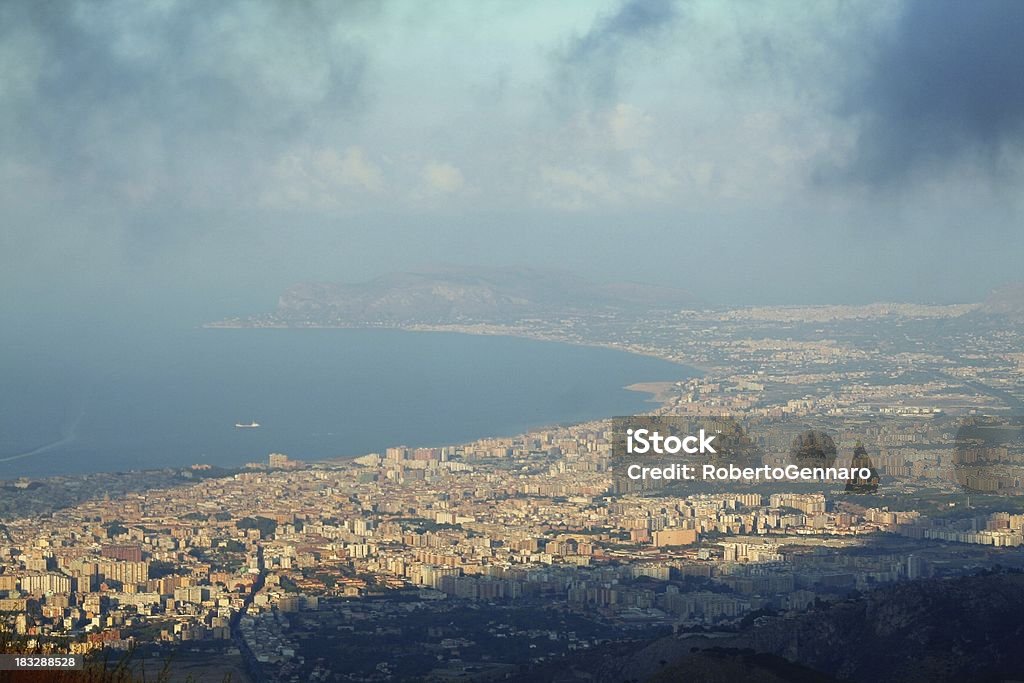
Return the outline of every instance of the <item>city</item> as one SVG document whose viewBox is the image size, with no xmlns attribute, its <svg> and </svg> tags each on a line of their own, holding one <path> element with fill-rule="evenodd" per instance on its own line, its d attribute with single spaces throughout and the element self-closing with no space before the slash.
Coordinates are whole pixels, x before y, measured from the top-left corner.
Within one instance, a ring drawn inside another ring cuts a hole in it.
<svg viewBox="0 0 1024 683">
<path fill-rule="evenodd" d="M 879 475 L 877 487 L 853 492 L 841 482 L 728 484 L 732 490 L 700 490 L 683 481 L 673 488 L 622 490 L 615 486 L 615 421 L 604 420 L 446 446 L 393 448 L 349 460 L 306 462 L 279 453 L 231 472 L 198 463 L 174 478 L 177 484 L 55 504 L 47 514 L 6 520 L 0 608 L 11 631 L 69 652 L 130 651 L 139 662 L 173 655 L 186 672 L 190 660 L 255 680 L 502 679 L 610 642 L 638 642 L 687 631 L 728 630 L 759 614 L 793 614 L 884 585 L 929 577 L 953 577 L 995 566 L 1024 569 L 1024 510 L 1019 502 L 1024 456 L 1019 430 L 982 463 L 964 458 L 959 429 L 978 414 L 1012 416 L 1024 391 L 1020 332 L 992 318 L 983 333 L 978 319 L 937 341 L 926 332 L 937 320 L 949 327 L 974 307 L 891 306 L 878 308 L 754 309 L 714 314 L 680 313 L 676 321 L 579 320 L 513 328 L 514 333 L 575 343 L 596 343 L 696 364 L 702 376 L 652 387 L 652 417 L 741 420 L 759 445 L 762 463 L 786 463 L 794 438 L 809 426 L 834 434 L 836 465 L 861 457 Z M 8 487 L 28 495 L 39 482 L 21 480 Z"/>
</svg>

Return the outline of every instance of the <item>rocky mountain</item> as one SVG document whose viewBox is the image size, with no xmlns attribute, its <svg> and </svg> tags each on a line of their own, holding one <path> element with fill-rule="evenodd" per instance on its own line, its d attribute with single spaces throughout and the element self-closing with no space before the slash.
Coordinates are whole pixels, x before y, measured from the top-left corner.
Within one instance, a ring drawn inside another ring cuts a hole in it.
<svg viewBox="0 0 1024 683">
<path fill-rule="evenodd" d="M 988 296 L 983 304 L 983 311 L 991 314 L 1005 316 L 1017 322 L 1024 322 L 1024 282 L 1016 282 L 993 290 Z"/>
<path fill-rule="evenodd" d="M 280 298 L 274 317 L 285 322 L 313 322 L 325 324 L 360 324 L 502 322 L 585 311 L 592 313 L 604 310 L 637 309 L 641 311 L 682 309 L 694 304 L 693 297 L 679 290 L 632 283 L 599 284 L 568 273 L 540 269 L 484 268 L 451 268 L 387 275 L 359 284 L 305 283 L 292 286 Z"/>
</svg>

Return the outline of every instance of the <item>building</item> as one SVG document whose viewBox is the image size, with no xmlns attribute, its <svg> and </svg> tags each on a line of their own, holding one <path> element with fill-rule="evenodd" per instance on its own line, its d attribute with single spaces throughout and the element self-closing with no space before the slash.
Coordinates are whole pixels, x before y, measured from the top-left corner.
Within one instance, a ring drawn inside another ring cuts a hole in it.
<svg viewBox="0 0 1024 683">
<path fill-rule="evenodd" d="M 670 529 L 665 529 L 654 532 L 654 545 L 658 547 L 689 545 L 697 542 L 697 531 L 694 529 L 687 529 L 674 528 Z"/>
<path fill-rule="evenodd" d="M 101 549 L 101 556 L 105 558 L 130 562 L 141 562 L 143 558 L 142 547 L 136 544 L 113 544 L 109 545 L 104 545 Z"/>
</svg>

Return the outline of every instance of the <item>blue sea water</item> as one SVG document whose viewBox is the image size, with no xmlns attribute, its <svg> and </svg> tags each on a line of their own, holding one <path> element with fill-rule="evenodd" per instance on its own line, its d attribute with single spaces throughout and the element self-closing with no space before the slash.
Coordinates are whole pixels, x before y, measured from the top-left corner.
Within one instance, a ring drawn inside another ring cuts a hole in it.
<svg viewBox="0 0 1024 683">
<path fill-rule="evenodd" d="M 648 395 L 623 389 L 634 382 L 680 380 L 693 374 L 686 368 L 663 361 L 612 350 L 511 338 L 387 330 L 300 329 L 189 329 L 183 330 L 30 341 L 8 341 L 0 354 L 0 479 L 56 474 L 157 468 L 203 462 L 227 467 L 264 459 L 272 451 L 300 459 L 320 459 L 380 451 L 391 445 L 445 445 L 493 435 L 513 435 L 534 427 L 649 410 Z M 236 429 L 235 422 L 259 421 L 259 429 Z"/>
</svg>

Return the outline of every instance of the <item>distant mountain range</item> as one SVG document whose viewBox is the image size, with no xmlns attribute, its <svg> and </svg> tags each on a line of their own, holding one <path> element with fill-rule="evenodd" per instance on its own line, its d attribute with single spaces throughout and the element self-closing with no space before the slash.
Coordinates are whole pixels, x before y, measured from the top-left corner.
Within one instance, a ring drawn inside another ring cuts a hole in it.
<svg viewBox="0 0 1024 683">
<path fill-rule="evenodd" d="M 352 327 L 436 325 L 505 324 L 534 319 L 548 321 L 570 316 L 626 313 L 635 316 L 705 308 L 692 294 L 680 289 L 629 282 L 599 282 L 559 270 L 528 268 L 449 267 L 388 274 L 360 283 L 310 282 L 295 284 L 283 292 L 274 311 L 247 319 L 232 319 L 210 324 L 214 326 L 329 326 Z M 969 324 L 1024 323 L 1024 283 L 1013 283 L 995 290 L 981 303 L 946 306 L 903 304 L 877 304 L 845 307 L 783 306 L 740 308 L 731 313 L 732 318 L 793 321 L 806 312 L 807 319 L 842 318 L 836 309 L 850 310 L 852 318 L 901 314 L 912 317 L 960 317 Z"/>
<path fill-rule="evenodd" d="M 283 322 L 310 322 L 349 324 L 380 324 L 498 322 L 581 312 L 595 313 L 604 310 L 676 310 L 695 305 L 695 299 L 687 293 L 676 289 L 632 283 L 600 284 L 565 272 L 537 269 L 485 268 L 449 268 L 385 275 L 360 284 L 304 283 L 289 287 L 280 297 L 274 317 Z"/>
</svg>

